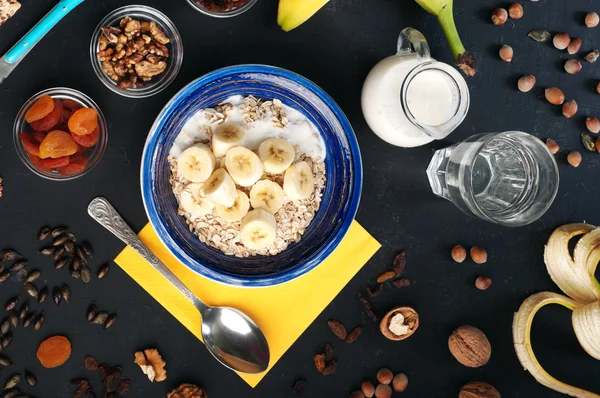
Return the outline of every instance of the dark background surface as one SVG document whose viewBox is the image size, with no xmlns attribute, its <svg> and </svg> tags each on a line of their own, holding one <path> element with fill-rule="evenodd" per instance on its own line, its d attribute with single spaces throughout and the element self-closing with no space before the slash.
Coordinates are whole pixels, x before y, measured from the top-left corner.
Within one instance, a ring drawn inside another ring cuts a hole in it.
<svg viewBox="0 0 600 398">
<path fill-rule="evenodd" d="M 556 393 L 538 384 L 519 364 L 512 346 L 511 329 L 513 314 L 528 295 L 543 290 L 559 291 L 546 272 L 542 257 L 544 244 L 555 227 L 570 222 L 599 223 L 597 202 L 600 192 L 598 154 L 586 153 L 579 140 L 586 115 L 600 114 L 594 81 L 599 78 L 598 66 L 585 64 L 582 73 L 571 77 L 561 69 L 567 54 L 526 38 L 532 27 L 565 32 L 583 38 L 582 54 L 600 45 L 600 28 L 589 30 L 583 24 L 584 13 L 594 8 L 592 0 L 524 2 L 525 18 L 496 27 L 488 20 L 492 10 L 506 2 L 456 0 L 455 8 L 457 23 L 466 46 L 479 60 L 478 75 L 468 80 L 471 91 L 471 110 L 463 125 L 445 141 L 410 150 L 393 147 L 378 139 L 367 127 L 360 110 L 360 93 L 363 80 L 375 62 L 394 53 L 399 30 L 409 25 L 422 31 L 429 40 L 434 58 L 451 63 L 451 55 L 437 22 L 410 0 L 334 0 L 299 29 L 286 34 L 276 26 L 276 0 L 260 0 L 252 10 L 234 19 L 216 20 L 197 13 L 182 0 L 141 2 L 159 8 L 175 22 L 184 40 L 185 58 L 181 72 L 170 88 L 147 100 L 126 99 L 107 90 L 94 75 L 89 62 L 89 41 L 96 24 L 109 12 L 126 2 L 89 0 L 65 18 L 32 52 L 0 87 L 0 174 L 4 179 L 4 196 L 0 200 L 0 247 L 14 247 L 29 257 L 32 265 L 41 269 L 48 286 L 69 282 L 73 295 L 71 305 L 42 304 L 47 320 L 41 331 L 18 329 L 5 353 L 16 363 L 0 373 L 2 385 L 10 374 L 28 368 L 38 376 L 39 388 L 24 390 L 36 397 L 68 397 L 74 389 L 68 384 L 73 377 L 86 376 L 93 380 L 96 393 L 100 392 L 97 376 L 83 370 L 83 356 L 93 353 L 100 361 L 121 365 L 133 384 L 132 397 L 160 397 L 183 381 L 205 386 L 211 398 L 250 397 L 289 397 L 294 379 L 301 377 L 308 379 L 307 397 L 346 397 L 365 377 L 374 380 L 376 371 L 383 366 L 409 374 L 409 387 L 402 397 L 456 397 L 461 385 L 472 380 L 488 381 L 506 397 L 559 397 Z M 198 341 L 138 285 L 114 265 L 107 279 L 84 285 L 53 269 L 50 260 L 35 254 L 40 245 L 34 238 L 42 225 L 67 225 L 81 238 L 91 241 L 95 249 L 94 269 L 115 256 L 124 246 L 86 215 L 87 203 L 97 195 L 105 195 L 137 231 L 147 223 L 140 196 L 139 165 L 145 137 L 154 119 L 167 100 L 191 80 L 217 68 L 238 63 L 266 63 L 290 69 L 313 80 L 331 94 L 347 114 L 356 131 L 362 152 L 365 172 L 363 197 L 357 220 L 384 246 L 324 311 L 254 390 L 236 375 L 217 364 Z M 558 159 L 562 182 L 556 201 L 546 215 L 532 225 L 516 229 L 504 228 L 464 216 L 449 202 L 436 198 L 431 192 L 424 172 L 433 151 L 476 133 L 512 130 L 523 130 L 541 138 L 552 137 L 562 146 Z M 23 102 L 40 90 L 64 85 L 87 93 L 100 105 L 110 124 L 109 146 L 100 164 L 85 177 L 65 183 L 47 181 L 30 173 L 18 158 L 13 147 L 12 130 L 14 118 Z M 543 308 L 533 324 L 533 343 L 540 362 L 557 378 L 600 393 L 600 366 L 579 347 L 570 324 L 570 312 L 561 307 Z M 363 312 L 355 295 L 390 265 L 396 251 L 406 248 L 408 255 L 407 275 L 414 284 L 403 291 L 388 287 L 372 302 L 380 314 L 397 305 L 411 305 L 419 311 L 422 322 L 417 333 L 402 343 L 388 342 Z M 472 324 L 484 330 L 493 345 L 492 360 L 481 369 L 469 369 L 457 363 L 447 349 L 447 336 L 460 324 Z M 5 52 L 55 4 L 56 0 L 23 0 L 23 8 L 0 29 L 0 51 Z M 34 356 L 40 340 L 56 333 L 69 336 L 75 351 L 65 366 L 52 370 L 43 370 Z M 151 384 L 132 361 L 134 350 L 156 346 L 167 361 L 168 381 Z M 448 251 L 456 243 L 485 246 L 490 256 L 487 265 L 453 264 Z M 543 88 L 557 86 L 579 103 L 579 114 L 569 121 L 543 99 Z M 311 357 L 326 342 L 332 342 L 341 368 L 326 378 L 315 371 Z M 365 333 L 354 345 L 341 344 L 329 331 L 325 321 L 333 317 L 350 326 L 364 324 Z M 86 309 L 93 299 L 99 307 L 120 314 L 117 324 L 107 332 L 86 322 Z M 537 77 L 537 87 L 526 95 L 515 90 L 518 76 L 531 73 Z M 9 282 L 0 285 L 0 303 L 23 291 L 19 283 Z M 512 64 L 504 64 L 497 56 L 498 47 L 506 42 L 516 50 Z M 494 282 L 490 290 L 481 293 L 472 286 L 476 275 L 489 274 Z M 576 170 L 566 164 L 566 152 L 575 149 L 583 153 L 583 164 Z"/>
</svg>

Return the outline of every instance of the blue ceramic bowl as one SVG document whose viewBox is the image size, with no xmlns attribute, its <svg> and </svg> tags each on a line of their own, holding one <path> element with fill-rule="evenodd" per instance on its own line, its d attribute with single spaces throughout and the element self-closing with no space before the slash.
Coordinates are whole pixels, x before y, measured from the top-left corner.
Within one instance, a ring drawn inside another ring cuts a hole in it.
<svg viewBox="0 0 600 398">
<path fill-rule="evenodd" d="M 150 221 L 161 240 L 176 258 L 191 269 L 205 277 L 229 285 L 252 287 L 264 287 L 284 283 L 305 274 L 320 264 L 339 244 L 347 232 L 357 212 L 362 188 L 362 166 L 359 148 L 352 127 L 342 111 L 330 96 L 312 82 L 292 72 L 275 67 L 259 65 L 240 65 L 217 70 L 192 82 L 174 96 L 160 113 L 150 131 L 142 157 L 141 172 L 141 186 L 144 205 Z M 176 137 L 188 119 L 201 109 L 214 106 L 233 95 L 253 96 L 263 99 L 279 98 L 285 104 L 303 113 L 318 127 L 326 144 L 326 183 L 320 208 L 301 240 L 276 256 L 257 256 L 246 258 L 227 256 L 215 249 L 204 244 L 189 230 L 184 220 L 177 212 L 178 206 L 169 182 L 168 154 Z"/>
</svg>

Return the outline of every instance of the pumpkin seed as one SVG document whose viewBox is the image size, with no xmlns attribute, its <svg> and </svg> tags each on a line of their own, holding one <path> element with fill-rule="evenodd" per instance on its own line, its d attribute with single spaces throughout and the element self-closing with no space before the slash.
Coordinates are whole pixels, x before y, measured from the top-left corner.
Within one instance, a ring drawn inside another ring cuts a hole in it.
<svg viewBox="0 0 600 398">
<path fill-rule="evenodd" d="M 29 283 L 25 283 L 24 286 L 24 287 L 26 291 L 31 297 L 38 298 L 39 294 L 39 293 L 37 289 L 33 284 Z"/>
<path fill-rule="evenodd" d="M 97 325 L 103 324 L 107 321 L 108 315 L 108 313 L 103 311 L 100 311 L 95 315 L 91 321 L 92 324 L 99 324 Z"/>
<path fill-rule="evenodd" d="M 63 285 L 60 290 L 60 293 L 63 300 L 67 303 L 69 303 L 70 297 L 70 290 L 68 286 L 67 285 Z"/>
<path fill-rule="evenodd" d="M 64 247 L 57 247 L 53 255 L 54 260 L 57 261 L 62 257 L 65 251 Z"/>
<path fill-rule="evenodd" d="M 74 243 L 70 240 L 67 240 L 64 245 L 65 250 L 70 254 L 73 254 L 75 249 Z"/>
<path fill-rule="evenodd" d="M 11 311 L 9 314 L 9 321 L 13 328 L 17 328 L 18 327 L 19 319 L 18 317 L 14 311 Z"/>
<path fill-rule="evenodd" d="M 589 135 L 584 133 L 581 133 L 581 139 L 582 143 L 587 150 L 591 152 L 596 152 L 596 147 L 594 139 Z"/>
<path fill-rule="evenodd" d="M 38 234 L 38 240 L 44 240 L 50 235 L 51 231 L 51 229 L 50 228 L 46 226 L 47 227 L 43 227 Z"/>
<path fill-rule="evenodd" d="M 41 276 L 41 272 L 38 270 L 34 270 L 30 272 L 29 272 L 25 280 L 26 283 L 30 283 L 35 281 L 36 280 Z"/>
<path fill-rule="evenodd" d="M 529 37 L 538 42 L 546 42 L 550 40 L 551 39 L 551 35 L 549 31 L 542 29 L 535 29 L 531 31 L 530 31 L 528 35 Z"/>
<path fill-rule="evenodd" d="M 96 314 L 95 305 L 93 304 L 92 303 L 88 309 L 87 316 L 88 323 L 89 322 L 90 322 L 94 319 Z"/>
<path fill-rule="evenodd" d="M 4 249 L 0 254 L 0 263 L 4 263 L 8 261 L 12 261 L 20 259 L 22 257 L 18 252 L 13 249 Z"/>
<path fill-rule="evenodd" d="M 59 305 L 61 300 L 61 289 L 57 286 L 53 288 L 53 299 L 56 305 Z"/>
<path fill-rule="evenodd" d="M 49 292 L 49 291 L 47 287 L 42 288 L 42 289 L 39 294 L 38 301 L 40 304 L 44 302 L 48 296 Z"/>
<path fill-rule="evenodd" d="M 3 398 L 14 398 L 20 395 L 20 391 L 19 390 L 15 388 L 15 389 L 8 390 L 0 397 Z"/>
<path fill-rule="evenodd" d="M 4 335 L 5 334 L 9 332 L 10 328 L 10 322 L 8 318 L 4 320 L 0 326 L 0 334 Z"/>
<path fill-rule="evenodd" d="M 70 239 L 66 236 L 59 236 L 53 241 L 51 245 L 54 246 L 63 246 L 66 241 Z"/>
<path fill-rule="evenodd" d="M 80 272 L 82 281 L 85 283 L 89 283 L 91 280 L 91 272 L 88 266 L 84 264 L 82 267 Z"/>
<path fill-rule="evenodd" d="M 104 278 L 107 274 L 109 270 L 109 263 L 107 263 L 99 269 L 98 274 L 98 279 L 100 279 Z"/>
<path fill-rule="evenodd" d="M 11 342 L 12 338 L 11 334 L 9 333 L 3 336 L 2 337 L 0 344 L 2 348 L 2 349 L 6 349 Z"/>
<path fill-rule="evenodd" d="M 0 366 L 9 367 L 12 363 L 9 359 L 0 355 Z"/>
<path fill-rule="evenodd" d="M 25 260 L 20 260 L 16 262 L 10 267 L 10 271 L 13 272 L 17 272 L 23 269 L 27 265 L 27 261 Z"/>
<path fill-rule="evenodd" d="M 14 376 L 10 377 L 4 387 L 5 390 L 11 389 L 17 386 L 20 381 L 20 376 L 18 375 L 12 375 Z"/>
<path fill-rule="evenodd" d="M 107 329 L 114 325 L 116 322 L 117 318 L 117 314 L 111 314 L 106 320 L 106 322 L 104 328 Z"/>
<path fill-rule="evenodd" d="M 5 305 L 5 310 L 8 311 L 13 310 L 17 305 L 20 299 L 21 298 L 17 296 L 9 300 L 8 301 Z"/>
<path fill-rule="evenodd" d="M 27 316 L 23 322 L 23 327 L 27 328 L 28 327 L 34 322 L 36 314 L 35 313 L 34 311 Z"/>
<path fill-rule="evenodd" d="M 86 241 L 84 241 L 83 243 L 82 241 L 81 247 L 86 256 L 91 259 L 92 257 L 93 259 L 93 252 L 92 247 L 90 243 Z"/>
<path fill-rule="evenodd" d="M 77 256 L 76 255 L 73 259 L 72 266 L 73 270 L 78 271 L 80 270 L 82 263 L 81 259 Z"/>
<path fill-rule="evenodd" d="M 56 227 L 58 228 L 54 228 L 51 232 L 52 237 L 55 238 L 61 235 L 67 231 L 66 228 L 62 227 Z"/>
<path fill-rule="evenodd" d="M 45 247 L 41 249 L 37 252 L 40 254 L 47 256 L 53 255 L 56 249 L 55 247 Z"/>
<path fill-rule="evenodd" d="M 44 312 L 42 312 L 37 318 L 35 321 L 34 326 L 35 327 L 33 327 L 35 331 L 39 331 L 41 328 L 43 324 L 44 320 Z"/>
<path fill-rule="evenodd" d="M 7 270 L 0 273 L 0 283 L 1 283 L 7 280 L 10 276 L 10 271 Z"/>
<path fill-rule="evenodd" d="M 26 301 L 21 307 L 21 309 L 19 313 L 19 319 L 23 320 L 26 316 L 28 311 L 29 311 L 29 305 Z"/>
<path fill-rule="evenodd" d="M 25 369 L 24 375 L 25 373 L 25 378 L 27 382 L 30 386 L 35 387 L 37 383 L 37 381 L 34 375 L 30 371 L 26 370 Z"/>
<path fill-rule="evenodd" d="M 69 258 L 67 257 L 65 257 L 57 261 L 55 265 L 55 269 L 61 269 L 69 262 Z"/>
<path fill-rule="evenodd" d="M 86 255 L 82 248 L 79 245 L 78 247 L 77 245 L 76 250 L 77 257 L 79 257 L 82 263 L 87 264 L 87 260 Z"/>
</svg>

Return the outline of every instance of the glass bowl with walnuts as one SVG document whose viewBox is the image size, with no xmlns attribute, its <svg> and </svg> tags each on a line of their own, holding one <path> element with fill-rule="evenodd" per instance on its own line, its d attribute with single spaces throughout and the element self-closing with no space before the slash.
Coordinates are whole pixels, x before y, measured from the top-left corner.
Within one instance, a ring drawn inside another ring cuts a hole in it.
<svg viewBox="0 0 600 398">
<path fill-rule="evenodd" d="M 175 78 L 180 70 L 183 59 L 183 46 L 180 34 L 171 20 L 161 12 L 151 7 L 140 5 L 133 5 L 119 8 L 108 14 L 98 25 L 93 34 L 90 45 L 90 55 L 92 66 L 98 77 L 109 89 L 121 95 L 132 98 L 145 98 L 158 93 L 166 88 Z"/>
</svg>

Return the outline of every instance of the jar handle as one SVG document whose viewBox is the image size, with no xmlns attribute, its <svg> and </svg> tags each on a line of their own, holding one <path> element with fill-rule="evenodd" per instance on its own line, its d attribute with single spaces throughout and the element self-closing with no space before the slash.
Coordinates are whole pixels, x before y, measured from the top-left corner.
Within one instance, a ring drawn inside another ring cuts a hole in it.
<svg viewBox="0 0 600 398">
<path fill-rule="evenodd" d="M 421 32 L 411 27 L 407 27 L 401 31 L 398 39 L 397 48 L 397 55 L 404 56 L 416 53 L 419 63 L 431 60 L 430 50 L 425 37 Z"/>
</svg>

